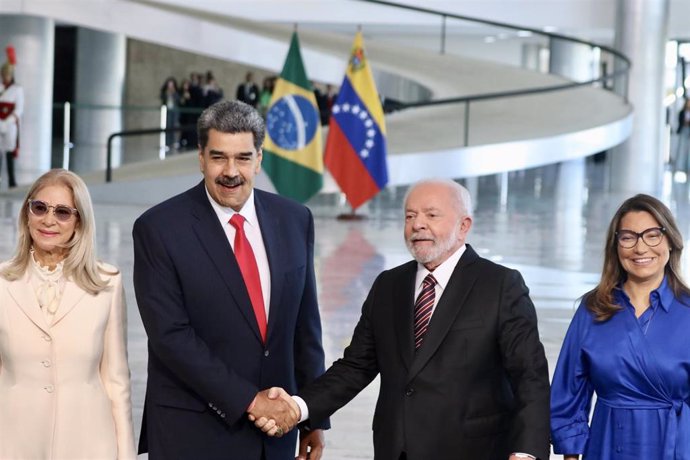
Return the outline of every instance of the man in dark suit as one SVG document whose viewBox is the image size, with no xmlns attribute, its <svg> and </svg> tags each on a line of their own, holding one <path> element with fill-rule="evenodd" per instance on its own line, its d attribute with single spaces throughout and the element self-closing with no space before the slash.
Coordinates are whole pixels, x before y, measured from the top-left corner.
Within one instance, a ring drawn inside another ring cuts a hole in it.
<svg viewBox="0 0 690 460">
<path fill-rule="evenodd" d="M 308 413 L 300 416 L 318 423 L 346 404 L 380 374 L 380 391 L 373 422 L 375 457 L 382 460 L 454 460 L 461 459 L 498 460 L 549 457 L 549 387 L 547 363 L 537 329 L 537 316 L 520 273 L 479 257 L 465 241 L 472 224 L 470 196 L 466 189 L 453 181 L 429 180 L 414 184 L 405 199 L 405 240 L 415 260 L 379 274 L 365 302 L 360 319 L 344 355 L 322 376 L 298 393 L 305 403 Z M 271 434 L 273 422 L 264 418 L 256 422 Z M 274 390 L 269 397 L 275 398 L 278 392 Z"/>
<path fill-rule="evenodd" d="M 299 204 L 252 187 L 260 170 L 265 127 L 261 116 L 251 107 L 235 100 L 217 103 L 203 112 L 198 123 L 200 169 L 204 177 L 197 186 L 148 210 L 134 223 L 134 283 L 138 305 L 148 337 L 148 380 L 139 452 L 149 452 L 149 459 L 195 459 L 284 460 L 294 458 L 296 435 L 292 431 L 282 438 L 269 438 L 249 422 L 246 414 L 261 415 L 269 402 L 263 387 L 280 386 L 295 392 L 324 372 L 324 360 L 313 263 L 314 226 L 310 210 Z M 328 421 L 300 429 L 300 450 L 312 449 L 314 458 L 319 458 L 323 443 L 322 428 L 328 428 Z M 290 415 L 291 406 L 283 404 L 279 420 Z"/>
<path fill-rule="evenodd" d="M 243 102 L 247 103 L 253 107 L 257 107 L 260 92 L 258 86 L 254 81 L 253 72 L 247 72 L 245 77 L 245 81 L 239 85 L 238 85 L 236 93 L 236 99 Z"/>
</svg>

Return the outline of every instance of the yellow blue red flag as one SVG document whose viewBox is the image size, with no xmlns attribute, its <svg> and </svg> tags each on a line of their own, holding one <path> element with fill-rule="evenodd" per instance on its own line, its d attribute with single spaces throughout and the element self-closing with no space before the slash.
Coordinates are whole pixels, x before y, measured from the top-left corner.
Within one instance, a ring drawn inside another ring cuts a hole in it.
<svg viewBox="0 0 690 460">
<path fill-rule="evenodd" d="M 377 194 L 388 182 L 388 174 L 386 158 L 386 132 L 384 116 L 381 104 L 365 53 L 361 31 L 357 32 L 352 48 L 345 77 L 336 100 L 333 105 L 325 151 L 325 163 L 337 183 L 354 210 Z"/>
</svg>

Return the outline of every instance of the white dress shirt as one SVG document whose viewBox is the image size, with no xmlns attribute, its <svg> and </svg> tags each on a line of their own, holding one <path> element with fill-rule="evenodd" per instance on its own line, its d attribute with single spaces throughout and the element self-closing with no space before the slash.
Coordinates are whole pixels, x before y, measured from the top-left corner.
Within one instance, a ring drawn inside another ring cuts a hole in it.
<svg viewBox="0 0 690 460">
<path fill-rule="evenodd" d="M 215 211 L 230 244 L 234 252 L 234 243 L 236 231 L 234 227 L 229 223 L 230 218 L 237 213 L 241 214 L 245 219 L 244 228 L 245 234 L 252 248 L 256 261 L 259 273 L 267 322 L 269 315 L 271 277 L 266 250 L 262 236 L 261 230 L 256 211 L 253 190 L 241 210 L 237 212 L 228 207 L 223 207 L 214 200 L 206 188 L 206 193 L 210 203 Z"/>
<path fill-rule="evenodd" d="M 443 293 L 456 266 L 466 248 L 464 244 L 459 248 L 447 259 L 433 270 L 433 275 L 437 282 L 435 286 L 435 297 L 432 312 L 432 317 L 440 298 Z M 414 296 L 415 302 L 421 292 L 424 278 L 431 272 L 422 264 L 418 262 L 415 284 L 415 291 Z"/>
</svg>

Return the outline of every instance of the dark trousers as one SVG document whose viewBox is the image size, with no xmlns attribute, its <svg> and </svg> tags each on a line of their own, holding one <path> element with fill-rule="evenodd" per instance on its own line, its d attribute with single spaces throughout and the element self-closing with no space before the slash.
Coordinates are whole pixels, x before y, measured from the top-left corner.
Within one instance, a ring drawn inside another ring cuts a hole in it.
<svg viewBox="0 0 690 460">
<path fill-rule="evenodd" d="M 17 186 L 14 171 L 14 156 L 12 152 L 6 152 L 5 156 L 7 165 L 9 187 L 12 188 Z M 2 158 L 0 158 L 0 175 L 2 170 Z"/>
</svg>

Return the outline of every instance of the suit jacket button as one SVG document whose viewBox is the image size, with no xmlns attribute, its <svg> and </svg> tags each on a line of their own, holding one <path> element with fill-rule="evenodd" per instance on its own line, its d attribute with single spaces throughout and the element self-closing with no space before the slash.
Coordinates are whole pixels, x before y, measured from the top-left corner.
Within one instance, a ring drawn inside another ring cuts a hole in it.
<svg viewBox="0 0 690 460">
<path fill-rule="evenodd" d="M 43 366 L 46 367 L 46 368 L 51 366 L 51 364 L 50 360 L 46 360 L 42 361 Z"/>
<path fill-rule="evenodd" d="M 54 386 L 52 385 L 46 385 L 43 389 L 49 393 L 52 393 L 54 390 Z"/>
<path fill-rule="evenodd" d="M 407 388 L 405 394 L 405 395 L 409 397 L 410 395 L 411 397 L 414 392 L 414 389 L 412 388 Z"/>
<path fill-rule="evenodd" d="M 270 353 L 269 354 L 269 350 L 265 350 L 264 352 L 264 356 L 267 357 L 268 357 Z"/>
<path fill-rule="evenodd" d="M 224 413 L 222 413 L 220 414 L 221 418 L 226 418 L 226 414 Z"/>
<path fill-rule="evenodd" d="M 48 335 L 44 335 L 43 338 L 45 341 L 49 342 L 53 339 Z"/>
</svg>

